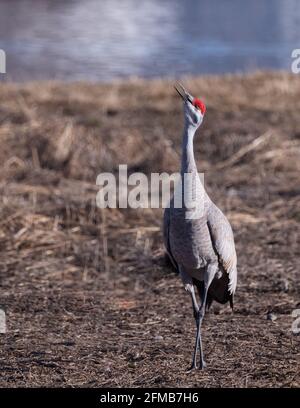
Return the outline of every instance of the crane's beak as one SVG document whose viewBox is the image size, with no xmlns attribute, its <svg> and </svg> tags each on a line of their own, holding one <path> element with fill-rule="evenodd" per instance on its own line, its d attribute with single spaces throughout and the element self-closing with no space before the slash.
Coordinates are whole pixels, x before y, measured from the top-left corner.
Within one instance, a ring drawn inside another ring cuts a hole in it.
<svg viewBox="0 0 300 408">
<path fill-rule="evenodd" d="M 190 94 L 186 91 L 182 84 L 178 83 L 179 88 L 180 86 L 180 91 L 176 85 L 174 87 L 177 92 L 181 98 L 185 101 L 190 101 L 188 102 L 193 103 L 193 99 Z"/>
</svg>

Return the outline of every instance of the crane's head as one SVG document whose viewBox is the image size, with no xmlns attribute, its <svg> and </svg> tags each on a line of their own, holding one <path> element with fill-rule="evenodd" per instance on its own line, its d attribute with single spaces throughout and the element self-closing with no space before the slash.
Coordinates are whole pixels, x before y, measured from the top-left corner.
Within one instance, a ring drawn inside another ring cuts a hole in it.
<svg viewBox="0 0 300 408">
<path fill-rule="evenodd" d="M 181 84 L 179 84 L 180 90 L 175 86 L 176 90 L 184 102 L 184 113 L 186 125 L 193 127 L 197 129 L 201 124 L 203 120 L 206 109 L 205 105 L 200 99 L 196 98 L 189 94 Z"/>
</svg>

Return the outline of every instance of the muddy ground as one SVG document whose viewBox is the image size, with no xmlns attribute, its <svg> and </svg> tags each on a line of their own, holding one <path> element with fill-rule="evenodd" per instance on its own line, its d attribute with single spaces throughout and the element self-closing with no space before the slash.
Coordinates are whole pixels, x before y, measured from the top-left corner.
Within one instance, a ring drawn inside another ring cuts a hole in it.
<svg viewBox="0 0 300 408">
<path fill-rule="evenodd" d="M 169 81 L 130 81 L 104 85 L 83 83 L 73 84 L 52 83 L 0 84 L 0 187 L 1 193 L 0 212 L 0 304 L 6 312 L 7 334 L 0 334 L 0 387 L 63 386 L 172 387 L 300 387 L 300 337 L 292 333 L 293 311 L 300 308 L 299 234 L 300 218 L 300 96 L 299 77 L 281 73 L 259 73 L 250 76 L 203 77 L 186 79 L 183 83 L 195 94 L 203 98 L 207 106 L 205 121 L 194 140 L 199 172 L 204 170 L 206 187 L 211 197 L 227 215 L 233 225 L 238 256 L 239 278 L 233 315 L 229 307 L 214 305 L 204 321 L 203 339 L 208 367 L 204 372 L 185 373 L 191 360 L 195 329 L 189 296 L 185 293 L 179 278 L 166 262 L 162 244 L 161 226 L 162 210 L 96 209 L 96 174 L 105 171 L 117 172 L 119 164 L 128 164 L 129 172 L 142 171 L 146 173 L 179 170 L 182 124 L 182 106 Z"/>
</svg>

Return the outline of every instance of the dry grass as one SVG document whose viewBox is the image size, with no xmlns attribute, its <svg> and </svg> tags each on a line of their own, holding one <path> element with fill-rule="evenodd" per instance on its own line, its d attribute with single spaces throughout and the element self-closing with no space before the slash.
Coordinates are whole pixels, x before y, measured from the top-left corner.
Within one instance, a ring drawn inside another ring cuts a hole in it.
<svg viewBox="0 0 300 408">
<path fill-rule="evenodd" d="M 95 207 L 96 177 L 100 171 L 117 171 L 119 163 L 128 163 L 130 171 L 158 172 L 178 170 L 181 141 L 181 105 L 172 88 L 171 82 L 157 80 L 152 82 L 136 81 L 105 85 L 91 84 L 31 83 L 22 85 L 6 84 L 0 85 L 1 196 L 0 243 L 1 303 L 7 314 L 8 333 L 0 336 L 0 386 L 202 386 L 243 387 L 300 386 L 299 338 L 291 333 L 292 311 L 300 306 L 299 262 L 300 180 L 300 91 L 297 77 L 279 73 L 258 73 L 251 76 L 236 76 L 193 78 L 185 80 L 186 86 L 206 101 L 208 109 L 205 122 L 194 143 L 200 171 L 205 171 L 207 188 L 211 196 L 230 218 L 235 231 L 240 275 L 234 314 L 216 304 L 204 324 L 204 344 L 209 368 L 204 372 L 184 373 L 190 362 L 194 336 L 194 326 L 190 302 L 178 278 L 165 264 L 160 230 L 162 210 L 100 210 Z M 267 311 L 273 311 L 278 320 L 266 320 Z"/>
</svg>

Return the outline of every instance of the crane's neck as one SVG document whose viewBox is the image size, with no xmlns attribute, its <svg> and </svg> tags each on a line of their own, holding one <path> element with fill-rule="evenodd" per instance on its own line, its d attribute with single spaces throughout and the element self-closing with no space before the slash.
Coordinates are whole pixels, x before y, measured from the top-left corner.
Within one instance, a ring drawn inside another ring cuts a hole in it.
<svg viewBox="0 0 300 408">
<path fill-rule="evenodd" d="M 204 216 L 206 198 L 207 198 L 204 187 L 200 179 L 195 161 L 194 154 L 193 142 L 196 129 L 186 126 L 184 130 L 182 146 L 182 152 L 181 167 L 183 208 L 187 211 L 185 218 L 198 219 Z"/>
<path fill-rule="evenodd" d="M 190 173 L 197 172 L 197 167 L 195 162 L 194 153 L 193 142 L 195 133 L 195 129 L 187 126 L 185 126 L 183 135 L 182 148 L 181 170 L 181 176 L 183 177 L 185 173 Z"/>
</svg>

